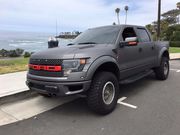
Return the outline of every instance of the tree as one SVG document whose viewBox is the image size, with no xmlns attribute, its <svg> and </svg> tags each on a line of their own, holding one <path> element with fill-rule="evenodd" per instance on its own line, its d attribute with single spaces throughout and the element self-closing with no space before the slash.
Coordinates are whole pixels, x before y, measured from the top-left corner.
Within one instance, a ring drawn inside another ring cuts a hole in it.
<svg viewBox="0 0 180 135">
<path fill-rule="evenodd" d="M 25 52 L 23 56 L 25 57 L 23 58 L 27 58 L 31 56 L 31 53 L 29 52 Z"/>
<path fill-rule="evenodd" d="M 175 5 L 177 5 L 177 9 L 180 10 L 180 2 L 179 2 Z M 180 15 L 178 15 L 178 21 L 180 25 Z"/>
<path fill-rule="evenodd" d="M 163 20 L 161 20 L 161 29 L 160 38 L 164 40 L 165 38 L 166 40 L 166 32 L 169 26 L 169 23 L 167 21 Z"/>
<path fill-rule="evenodd" d="M 5 57 L 9 56 L 8 55 L 8 51 L 4 49 L 0 50 L 0 56 Z"/>
<path fill-rule="evenodd" d="M 178 20 L 180 13 L 180 2 L 179 2 L 175 5 L 177 5 L 177 9 L 173 9 L 162 14 L 162 19 L 160 21 L 161 28 L 160 29 L 161 33 L 160 31 L 160 39 L 164 40 L 175 41 L 175 40 L 178 41 L 180 40 L 180 31 L 179 33 L 180 29 L 180 25 L 177 25 Z M 157 33 L 157 22 L 155 21 L 151 24 L 146 25 L 147 29 L 152 33 L 154 40 L 155 39 L 157 38 L 154 38 Z"/>
<path fill-rule="evenodd" d="M 152 35 L 153 31 L 153 25 L 152 24 L 148 24 L 147 26 L 146 24 L 146 28 L 151 32 Z"/>
<path fill-rule="evenodd" d="M 176 4 L 178 9 L 180 9 L 180 2 L 179 2 Z"/>
<path fill-rule="evenodd" d="M 175 25 L 168 27 L 168 28 L 166 32 L 166 40 L 171 41 L 180 41 L 179 33 L 180 31 L 180 25 Z M 178 39 L 178 37 L 179 37 L 179 38 Z"/>
<path fill-rule="evenodd" d="M 76 36 L 77 35 L 80 35 L 82 33 L 78 31 L 75 31 Z"/>
<path fill-rule="evenodd" d="M 125 24 L 127 24 L 127 13 L 129 9 L 129 7 L 127 6 L 125 6 L 126 16 L 125 20 Z"/>
<path fill-rule="evenodd" d="M 24 50 L 19 48 L 18 48 L 15 50 L 17 55 L 20 56 L 23 54 Z"/>
<path fill-rule="evenodd" d="M 117 15 L 118 23 L 119 25 L 120 23 L 119 15 L 120 11 L 120 8 L 116 8 L 115 11 Z"/>
<path fill-rule="evenodd" d="M 146 27 L 150 32 L 152 34 L 153 40 L 157 40 L 157 33 L 156 24 L 155 26 L 153 22 L 152 24 L 150 24 L 146 25 Z"/>
<path fill-rule="evenodd" d="M 177 19 L 180 13 L 180 10 L 178 9 L 173 9 L 169 11 L 162 14 L 163 20 L 167 21 L 170 25 L 175 24 L 178 22 L 178 19 Z"/>
</svg>

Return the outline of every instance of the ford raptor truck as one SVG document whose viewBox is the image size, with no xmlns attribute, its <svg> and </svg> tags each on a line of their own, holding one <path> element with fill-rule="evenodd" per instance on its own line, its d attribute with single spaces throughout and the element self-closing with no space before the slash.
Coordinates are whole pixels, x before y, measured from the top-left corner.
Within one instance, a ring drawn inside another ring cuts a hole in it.
<svg viewBox="0 0 180 135">
<path fill-rule="evenodd" d="M 161 41 L 154 42 L 149 31 L 145 27 L 129 25 L 116 25 L 114 26 L 106 26 L 89 29 L 81 34 L 65 47 L 61 46 L 56 48 L 52 48 L 41 52 L 34 53 L 29 60 L 29 70 L 27 74 L 27 79 L 26 83 L 30 89 L 36 91 L 41 94 L 51 96 L 66 96 L 78 94 L 86 95 L 88 106 L 95 112 L 104 115 L 113 111 L 116 107 L 119 94 L 121 89 L 119 84 L 128 84 L 144 77 L 154 72 L 158 80 L 165 80 L 168 78 L 169 70 L 169 42 L 159 42 Z"/>
</svg>

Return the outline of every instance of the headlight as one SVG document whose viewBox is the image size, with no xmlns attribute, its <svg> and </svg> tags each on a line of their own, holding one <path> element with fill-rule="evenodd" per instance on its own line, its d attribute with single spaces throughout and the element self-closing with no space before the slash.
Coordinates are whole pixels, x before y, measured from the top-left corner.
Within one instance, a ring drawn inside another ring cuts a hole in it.
<svg viewBox="0 0 180 135">
<path fill-rule="evenodd" d="M 86 63 L 86 59 L 74 59 L 70 60 L 63 60 L 63 65 L 64 75 L 66 76 L 72 72 L 77 72 L 82 71 Z"/>
</svg>

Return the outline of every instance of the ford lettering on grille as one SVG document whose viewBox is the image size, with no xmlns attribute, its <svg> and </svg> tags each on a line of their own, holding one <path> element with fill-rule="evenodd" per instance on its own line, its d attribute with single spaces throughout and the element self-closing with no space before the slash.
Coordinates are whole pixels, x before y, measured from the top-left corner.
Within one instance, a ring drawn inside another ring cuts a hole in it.
<svg viewBox="0 0 180 135">
<path fill-rule="evenodd" d="M 38 70 L 51 71 L 57 72 L 62 70 L 62 67 L 60 66 L 53 66 L 43 65 L 39 65 L 29 64 L 29 68 L 34 70 Z"/>
</svg>

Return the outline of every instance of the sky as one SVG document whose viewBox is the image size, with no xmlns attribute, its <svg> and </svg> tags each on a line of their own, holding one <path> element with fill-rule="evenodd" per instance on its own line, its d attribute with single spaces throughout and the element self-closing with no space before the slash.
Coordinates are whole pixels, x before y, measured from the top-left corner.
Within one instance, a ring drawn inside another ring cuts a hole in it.
<svg viewBox="0 0 180 135">
<path fill-rule="evenodd" d="M 114 10 L 118 7 L 121 9 L 120 14 L 120 20 L 121 24 L 125 24 L 125 12 L 124 8 L 126 5 L 129 6 L 128 17 L 128 24 L 141 25 L 145 25 L 150 23 L 157 19 L 157 10 L 158 0 L 0 0 L 0 30 L 28 31 L 33 32 L 50 32 L 52 33 L 56 31 L 56 19 L 58 26 L 58 32 L 69 31 L 83 31 L 86 29 L 94 27 L 106 25 L 110 25 L 114 22 L 117 22 L 117 18 Z M 162 13 L 172 9 L 176 8 L 176 4 L 180 0 L 162 0 Z"/>
</svg>

